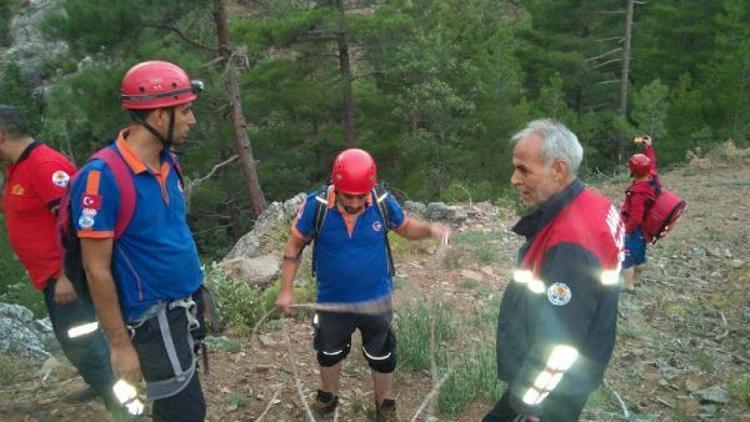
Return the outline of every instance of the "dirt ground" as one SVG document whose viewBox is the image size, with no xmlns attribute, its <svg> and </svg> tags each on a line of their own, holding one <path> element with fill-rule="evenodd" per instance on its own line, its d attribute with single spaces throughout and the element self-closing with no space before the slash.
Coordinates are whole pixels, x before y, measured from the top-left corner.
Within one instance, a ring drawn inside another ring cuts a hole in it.
<svg viewBox="0 0 750 422">
<path fill-rule="evenodd" d="M 622 399 L 632 420 L 750 420 L 750 262 L 750 166 L 716 163 L 708 168 L 689 166 L 664 174 L 664 180 L 687 200 L 688 210 L 670 237 L 649 249 L 649 263 L 636 295 L 621 295 L 617 348 L 606 376 L 608 386 L 593 394 L 583 418 L 589 420 L 626 420 L 614 392 Z M 305 421 L 305 412 L 300 395 L 310 402 L 318 385 L 318 369 L 311 347 L 312 329 L 308 319 L 271 320 L 254 339 L 239 340 L 237 349 L 211 352 L 210 375 L 200 374 L 209 404 L 208 421 L 253 421 L 267 409 L 266 421 Z M 517 217 L 509 212 L 477 205 L 468 222 L 457 229 L 499 233 L 497 261 L 481 265 L 457 252 L 457 265 L 447 267 L 432 255 L 430 245 L 411 247 L 397 256 L 399 276 L 410 281 L 395 291 L 396 307 L 415 300 L 433 300 L 436 296 L 453 304 L 454 313 L 478 313 L 478 308 L 498 301 L 487 298 L 487 291 L 499 296 L 509 276 L 518 242 L 507 230 Z M 0 421 L 49 421 L 107 420 L 102 405 L 96 402 L 78 406 L 63 403 L 59 397 L 84 385 L 79 378 L 51 379 L 43 383 L 34 375 L 28 380 L 0 388 Z M 339 421 L 367 420 L 372 413 L 372 385 L 368 368 L 355 342 L 343 371 Z M 432 386 L 429 374 L 396 373 L 397 402 L 402 420 L 409 420 Z M 458 416 L 436 415 L 439 420 L 477 421 L 491 405 L 489 399 L 475 401 Z M 626 181 L 597 186 L 619 205 Z M 700 399 L 703 391 L 712 387 L 720 388 L 726 394 L 710 399 Z M 465 279 L 473 279 L 472 288 L 466 288 Z M 494 339 L 494 331 L 485 335 Z"/>
</svg>

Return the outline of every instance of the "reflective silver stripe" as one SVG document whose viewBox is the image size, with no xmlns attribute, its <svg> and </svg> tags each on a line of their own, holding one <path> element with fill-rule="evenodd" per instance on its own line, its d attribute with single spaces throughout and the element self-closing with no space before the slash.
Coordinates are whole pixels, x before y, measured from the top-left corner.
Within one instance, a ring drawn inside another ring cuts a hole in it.
<svg viewBox="0 0 750 422">
<path fill-rule="evenodd" d="M 194 374 L 196 366 L 195 360 L 193 359 L 189 368 L 184 372 L 184 376 L 180 379 L 175 377 L 164 380 L 152 382 L 147 382 L 146 387 L 146 395 L 149 400 L 156 400 L 173 396 L 179 393 L 188 385 Z"/>
<path fill-rule="evenodd" d="M 174 344 L 166 314 L 166 312 L 161 312 L 158 316 L 159 327 L 166 351 L 174 372 L 176 378 L 180 378 L 183 373 Z"/>
<path fill-rule="evenodd" d="M 332 352 L 327 352 L 323 351 L 320 353 L 324 353 L 322 354 L 330 356 L 335 356 L 340 354 L 344 351 L 342 350 L 338 350 L 340 351 Z"/>
<path fill-rule="evenodd" d="M 70 328 L 67 333 L 69 338 L 74 338 L 84 336 L 91 333 L 96 332 L 99 326 L 98 321 L 93 321 L 95 322 L 86 323 L 75 326 Z"/>
<path fill-rule="evenodd" d="M 362 350 L 366 357 L 372 360 L 378 360 L 376 361 L 383 360 L 384 360 L 390 357 L 392 353 L 393 352 L 389 352 L 387 355 L 380 357 L 373 356 L 368 353 L 364 347 L 362 347 Z"/>
<path fill-rule="evenodd" d="M 388 196 L 388 192 L 385 193 L 379 197 L 377 198 L 377 202 L 381 202 Z"/>
<path fill-rule="evenodd" d="M 315 196 L 315 198 L 317 201 L 327 205 L 328 203 L 328 201 L 327 200 L 322 198 L 318 196 Z"/>
</svg>

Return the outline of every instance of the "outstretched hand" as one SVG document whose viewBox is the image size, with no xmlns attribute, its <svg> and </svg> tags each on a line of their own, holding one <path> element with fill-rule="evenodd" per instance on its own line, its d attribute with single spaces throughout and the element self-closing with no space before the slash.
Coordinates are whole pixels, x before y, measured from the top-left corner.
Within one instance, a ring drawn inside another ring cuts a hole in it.
<svg viewBox="0 0 750 422">
<path fill-rule="evenodd" d="M 430 227 L 430 236 L 439 242 L 439 248 L 445 248 L 449 243 L 451 234 L 451 230 L 449 227 L 439 224 L 432 224 Z"/>
</svg>

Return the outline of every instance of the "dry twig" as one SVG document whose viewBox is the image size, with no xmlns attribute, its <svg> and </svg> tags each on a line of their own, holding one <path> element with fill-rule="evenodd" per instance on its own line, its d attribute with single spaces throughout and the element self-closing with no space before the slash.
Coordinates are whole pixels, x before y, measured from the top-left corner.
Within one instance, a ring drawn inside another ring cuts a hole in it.
<svg viewBox="0 0 750 422">
<path fill-rule="evenodd" d="M 292 369 L 298 394 L 301 401 L 305 409 L 307 418 L 311 422 L 316 422 L 312 412 L 306 400 L 302 383 L 300 379 L 294 358 L 294 355 L 289 332 L 287 321 L 282 321 L 282 327 L 286 338 L 289 363 Z"/>
<path fill-rule="evenodd" d="M 628 418 L 630 417 L 630 414 L 625 403 L 624 402 L 617 391 L 605 380 L 604 379 L 603 383 L 606 388 L 610 390 L 610 391 L 619 403 L 623 414 L 623 417 L 627 419 Z"/>
<path fill-rule="evenodd" d="M 276 391 L 268 403 L 266 407 L 262 413 L 257 417 L 256 422 L 261 422 L 270 410 L 275 401 L 277 397 L 283 389 L 283 385 L 281 385 Z"/>
</svg>

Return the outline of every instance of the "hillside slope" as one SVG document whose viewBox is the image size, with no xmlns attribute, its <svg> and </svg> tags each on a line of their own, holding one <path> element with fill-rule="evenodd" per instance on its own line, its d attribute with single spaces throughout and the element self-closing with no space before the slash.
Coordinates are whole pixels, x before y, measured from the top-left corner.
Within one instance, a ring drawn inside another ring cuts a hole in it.
<svg viewBox="0 0 750 422">
<path fill-rule="evenodd" d="M 671 236 L 648 251 L 650 261 L 636 295 L 622 295 L 616 352 L 606 376 L 610 389 L 602 388 L 592 396 L 584 416 L 588 420 L 617 420 L 624 412 L 613 391 L 617 391 L 630 415 L 639 420 L 750 420 L 750 243 L 750 166 L 740 160 L 734 163 L 702 162 L 664 174 L 664 180 L 688 201 L 688 210 Z M 404 330 L 422 310 L 444 305 L 443 322 L 455 330 L 434 344 L 440 367 L 458 368 L 466 356 L 485 361 L 469 381 L 491 380 L 494 339 L 494 315 L 520 241 L 507 230 L 518 216 L 487 204 L 468 205 L 469 219 L 457 231 L 454 244 L 444 256 L 433 255 L 433 244 L 395 241 L 399 278 L 395 281 L 399 328 Z M 304 420 L 304 411 L 299 398 L 300 390 L 310 400 L 318 382 L 317 367 L 311 347 L 312 330 L 308 319 L 300 313 L 296 319 L 270 321 L 261 330 L 261 335 L 251 340 L 234 339 L 231 345 L 211 354 L 211 374 L 202 379 L 209 401 L 209 420 L 253 420 L 271 405 L 265 420 Z M 104 414 L 100 403 L 76 406 L 61 403 L 59 396 L 83 384 L 78 378 L 51 379 L 44 383 L 31 374 L 12 385 L 4 385 L 0 393 L 0 420 L 99 420 Z M 365 420 L 372 413 L 371 381 L 356 340 L 342 377 L 342 404 L 339 420 Z M 487 393 L 474 396 L 467 381 L 460 385 L 446 385 L 439 409 L 452 409 L 450 414 L 436 414 L 440 420 L 478 420 L 493 401 Z M 400 417 L 407 421 L 432 387 L 429 371 L 401 368 L 396 377 Z M 608 182 L 598 187 L 618 204 L 626 184 Z M 449 404 L 462 401 L 470 404 L 460 409 Z"/>
</svg>

